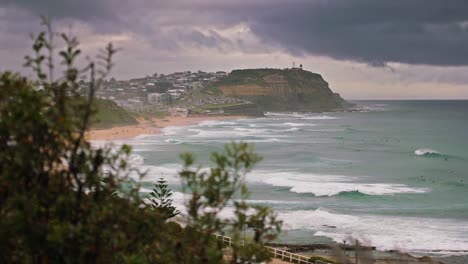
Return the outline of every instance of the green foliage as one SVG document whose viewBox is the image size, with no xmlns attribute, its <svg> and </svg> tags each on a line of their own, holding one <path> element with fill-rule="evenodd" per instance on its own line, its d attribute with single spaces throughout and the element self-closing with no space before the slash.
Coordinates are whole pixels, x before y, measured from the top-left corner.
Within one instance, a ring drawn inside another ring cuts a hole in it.
<svg viewBox="0 0 468 264">
<path fill-rule="evenodd" d="M 321 261 L 325 263 L 338 264 L 338 262 L 331 260 L 330 259 L 318 256 L 312 256 L 309 258 L 309 262 L 315 263 L 317 261 Z"/>
<path fill-rule="evenodd" d="M 33 48 L 34 54 L 26 58 L 26 65 L 35 72 L 37 79 L 30 80 L 10 72 L 0 73 L 0 263 L 225 263 L 221 244 L 212 234 L 230 230 L 234 235 L 233 260 L 268 260 L 268 254 L 261 244 L 276 237 L 280 229 L 280 223 L 272 211 L 266 207 L 250 206 L 244 202 L 249 193 L 242 179 L 260 159 L 246 143 L 227 145 L 224 152 L 211 154 L 214 166 L 206 172 L 194 167 L 194 157 L 188 153 L 183 155 L 185 166 L 180 175 L 186 189 L 192 195 L 187 204 L 189 224 L 183 229 L 179 224 L 165 221 L 167 217 L 177 212 L 170 209 L 169 214 L 144 203 L 138 192 L 138 187 L 128 176 L 135 171 L 129 165 L 130 147 L 125 145 L 116 150 L 107 146 L 95 148 L 84 138 L 96 111 L 94 94 L 113 66 L 112 57 L 116 51 L 110 43 L 97 58 L 97 62 L 91 61 L 84 68 L 78 68 L 74 63 L 80 53 L 77 39 L 64 34 L 60 35 L 65 44 L 65 50 L 58 52 L 64 72 L 62 77 L 55 79 L 53 75 L 55 53 L 53 39 L 57 34 L 53 32 L 49 23 L 45 21 L 47 30 L 34 38 Z M 153 192 L 159 208 L 171 208 L 170 192 L 165 182 L 160 181 Z M 240 241 L 240 233 L 246 224 L 256 230 L 254 243 L 243 245 Z M 234 200 L 235 215 L 234 219 L 223 219 L 218 215 L 238 193 L 239 199 Z M 78 76 L 87 76 L 89 80 L 88 95 L 84 98 L 78 94 Z"/>
<path fill-rule="evenodd" d="M 157 249 L 151 246 L 155 240 L 164 240 L 167 233 L 157 233 L 164 226 L 162 218 L 144 205 L 135 188 L 116 196 L 120 184 L 126 180 L 130 172 L 127 160 L 131 147 L 123 146 L 117 152 L 107 148 L 92 148 L 83 135 L 89 127 L 93 106 L 94 92 L 112 67 L 111 58 L 115 51 L 111 44 L 98 57 L 100 67 L 91 61 L 82 71 L 73 64 L 80 52 L 75 38 L 61 34 L 66 48 L 59 53 L 64 70 L 63 78 L 53 79 L 54 44 L 50 41 L 55 34 L 47 24 L 48 32 L 41 33 L 35 38 L 33 46 L 34 55 L 26 58 L 26 65 L 36 73 L 37 79 L 32 81 L 10 72 L 0 73 L 0 249 L 0 263 L 123 263 L 130 259 L 138 259 L 154 263 Z M 78 95 L 77 77 L 87 73 L 90 79 L 89 95 L 86 99 Z"/>
<path fill-rule="evenodd" d="M 214 104 L 204 105 L 203 108 L 209 110 L 213 110 L 226 108 L 231 107 L 240 106 L 249 105 L 249 103 L 231 103 L 229 104 Z"/>
<path fill-rule="evenodd" d="M 187 203 L 188 218 L 189 224 L 204 235 L 201 240 L 203 244 L 209 242 L 210 234 L 229 231 L 233 239 L 232 252 L 232 264 L 238 260 L 249 261 L 263 261 L 271 259 L 268 252 L 261 244 L 275 239 L 280 232 L 281 222 L 277 220 L 276 215 L 267 207 L 248 205 L 245 200 L 250 196 L 244 180 L 245 176 L 261 158 L 252 151 L 252 146 L 245 143 L 225 145 L 224 153 L 213 152 L 210 158 L 215 165 L 207 170 L 203 170 L 198 167 L 194 167 L 195 159 L 191 154 L 183 154 L 184 168 L 179 174 L 182 180 L 185 190 L 190 193 L 191 197 Z M 241 239 L 241 235 L 246 225 L 254 228 L 255 238 L 253 242 L 245 245 Z M 233 199 L 234 201 L 234 218 L 224 219 L 219 215 Z M 201 260 L 210 254 L 202 247 L 197 250 L 197 254 Z"/>
<path fill-rule="evenodd" d="M 96 99 L 94 103 L 94 106 L 96 110 L 96 114 L 92 118 L 91 126 L 94 128 L 106 128 L 115 126 L 130 125 L 137 124 L 135 117 L 131 113 L 119 106 L 114 102 L 110 100 Z"/>
<path fill-rule="evenodd" d="M 217 83 L 220 85 L 229 85 L 250 84 L 256 84 L 262 86 L 268 85 L 263 79 L 265 76 L 276 72 L 281 70 L 271 69 L 247 69 L 245 70 L 236 70 L 232 71 L 229 75 L 222 79 Z"/>
<path fill-rule="evenodd" d="M 271 75 L 279 75 L 284 77 L 288 82 L 289 87 L 294 88 L 311 86 L 310 84 L 314 82 L 322 82 L 323 80 L 322 76 L 318 74 L 307 71 L 292 69 L 246 69 L 242 70 L 234 70 L 227 76 L 214 84 L 213 87 L 218 87 L 224 85 L 233 85 L 252 84 L 256 84 L 260 86 L 266 86 L 268 85 L 264 79 L 264 77 Z"/>
<path fill-rule="evenodd" d="M 256 105 L 263 111 L 299 111 L 314 112 L 331 111 L 347 109 L 353 106 L 342 98 L 337 94 L 333 94 L 332 90 L 328 87 L 328 83 L 323 79 L 321 75 L 307 71 L 298 69 L 254 69 L 234 70 L 226 77 L 201 90 L 201 93 L 209 94 L 211 96 L 216 96 L 224 94 L 219 88 L 223 86 L 227 89 L 242 85 L 256 85 L 270 88 L 272 92 L 270 94 L 252 95 L 237 95 L 233 97 L 239 97 Z M 280 76 L 286 81 L 281 85 L 281 89 L 278 94 L 274 91 L 278 88 L 275 84 L 271 85 L 265 81 L 265 77 L 272 75 Z"/>
<path fill-rule="evenodd" d="M 177 216 L 180 212 L 172 205 L 172 201 L 171 197 L 173 192 L 168 188 L 167 182 L 161 177 L 154 186 L 153 190 L 150 194 L 151 206 L 166 219 L 168 219 Z"/>
<path fill-rule="evenodd" d="M 264 70 L 266 69 L 257 69 L 253 70 L 234 70 L 228 75 L 212 85 L 202 89 L 202 93 L 213 95 L 222 95 L 222 91 L 218 87 L 225 85 L 233 85 L 252 84 L 256 84 L 262 86 L 266 86 L 267 84 L 263 78 L 267 75 L 265 71 L 270 71 L 274 69 Z"/>
<path fill-rule="evenodd" d="M 216 85 L 212 85 L 204 88 L 201 90 L 202 93 L 210 95 L 221 95 L 224 93 L 219 89 L 218 82 Z"/>
</svg>

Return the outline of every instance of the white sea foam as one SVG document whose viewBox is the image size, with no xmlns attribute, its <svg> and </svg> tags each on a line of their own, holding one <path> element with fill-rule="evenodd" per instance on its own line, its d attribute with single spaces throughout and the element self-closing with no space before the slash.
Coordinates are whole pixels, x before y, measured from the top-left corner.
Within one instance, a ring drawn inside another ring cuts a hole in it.
<svg viewBox="0 0 468 264">
<path fill-rule="evenodd" d="M 311 132 L 342 132 L 346 130 L 342 129 L 306 129 L 306 131 Z"/>
<path fill-rule="evenodd" d="M 290 201 L 272 200 L 258 200 L 252 199 L 254 200 L 247 200 L 246 202 L 249 204 L 299 204 L 302 202 L 298 201 Z"/>
<path fill-rule="evenodd" d="M 468 222 L 448 219 L 405 217 L 370 215 L 353 215 L 336 213 L 325 209 L 320 208 L 315 210 L 281 211 L 277 211 L 279 219 L 283 221 L 283 230 L 311 230 L 315 235 L 328 237 L 337 242 L 349 241 L 351 239 L 357 239 L 366 246 L 374 246 L 381 250 L 400 250 L 412 253 L 421 253 L 444 254 L 448 252 L 452 255 L 465 254 L 468 247 Z M 179 192 L 174 192 L 172 197 L 174 206 L 182 213 L 186 213 L 185 203 L 190 196 Z M 234 218 L 234 211 L 232 206 L 228 206 L 218 214 L 222 219 Z M 264 202 L 261 200 L 249 200 L 248 203 Z M 271 205 L 276 202 L 267 200 Z"/>
<path fill-rule="evenodd" d="M 390 195 L 400 193 L 423 193 L 428 191 L 427 189 L 417 188 L 411 188 L 402 184 L 377 184 L 355 183 L 329 182 L 307 182 L 276 178 L 269 178 L 264 182 L 273 186 L 290 187 L 290 192 L 303 193 L 311 193 L 317 196 L 331 196 L 346 192 L 358 192 L 370 195 Z"/>
<path fill-rule="evenodd" d="M 330 116 L 324 115 L 318 115 L 314 113 L 299 113 L 295 112 L 289 113 L 280 113 L 268 112 L 264 114 L 268 117 L 272 117 L 278 119 L 289 118 L 287 119 L 293 118 L 307 120 L 326 120 L 337 119 L 337 117 Z"/>
<path fill-rule="evenodd" d="M 171 138 L 167 139 L 164 141 L 167 143 L 175 144 L 179 144 L 183 143 L 183 141 Z"/>
<path fill-rule="evenodd" d="M 101 148 L 105 146 L 110 144 L 111 143 L 107 140 L 91 140 L 90 142 L 92 147 L 97 148 Z"/>
<path fill-rule="evenodd" d="M 186 136 L 188 137 L 186 138 L 198 140 L 197 139 L 209 140 L 215 142 L 219 141 L 219 139 L 222 139 L 221 143 L 222 142 L 234 140 L 239 140 L 257 142 L 275 142 L 280 140 L 277 138 L 286 137 L 288 136 L 280 134 L 286 132 L 285 130 L 275 130 L 259 128 L 249 128 L 237 127 L 233 129 L 213 130 L 209 130 L 197 129 L 195 128 L 188 130 L 194 134 Z M 252 137 L 256 137 L 259 139 L 252 139 Z M 251 139 L 243 139 L 247 137 Z M 270 138 L 275 138 L 273 140 Z"/>
<path fill-rule="evenodd" d="M 206 120 L 208 121 L 204 121 L 198 124 L 200 126 L 230 126 L 235 125 L 238 123 L 231 121 L 224 121 L 210 120 Z"/>
<path fill-rule="evenodd" d="M 299 123 L 290 122 L 286 122 L 286 123 L 283 124 L 285 125 L 294 127 L 307 126 L 315 126 L 315 124 Z"/>
<path fill-rule="evenodd" d="M 179 133 L 187 129 L 187 127 L 181 126 L 169 126 L 162 129 L 163 135 L 174 135 Z"/>
<path fill-rule="evenodd" d="M 123 145 L 124 144 L 130 145 L 133 147 L 143 147 L 147 148 L 149 146 L 155 146 L 164 145 L 164 143 L 161 139 L 160 137 L 151 138 L 149 137 L 145 137 L 147 138 L 138 139 L 118 140 L 112 141 L 110 145 L 115 148 L 117 148 Z M 157 151 L 156 147 L 152 150 Z"/>
<path fill-rule="evenodd" d="M 356 181 L 357 177 L 338 175 L 329 175 L 311 174 L 299 173 L 291 171 L 277 172 L 257 171 L 247 177 L 252 181 L 279 187 L 289 187 L 291 192 L 302 193 L 310 193 L 316 196 L 330 196 L 337 195 L 344 192 L 358 192 L 370 195 L 392 195 L 400 193 L 424 193 L 431 190 L 428 188 L 420 188 L 410 187 L 404 184 L 382 183 L 370 183 L 350 182 L 355 179 Z"/>
<path fill-rule="evenodd" d="M 132 150 L 134 153 L 137 152 L 152 152 L 156 150 L 153 148 L 137 147 L 133 147 Z"/>
<path fill-rule="evenodd" d="M 150 189 L 144 188 L 140 188 L 139 191 L 141 193 L 150 193 L 153 191 Z"/>
<path fill-rule="evenodd" d="M 377 112 L 389 110 L 385 107 L 389 106 L 386 104 L 374 104 L 372 105 L 359 105 L 351 109 L 354 111 L 363 112 Z"/>
<path fill-rule="evenodd" d="M 274 112 L 265 112 L 264 115 L 268 117 L 292 117 L 297 117 L 299 114 L 300 113 L 292 112 Z"/>
<path fill-rule="evenodd" d="M 136 166 L 143 165 L 144 163 L 145 158 L 143 156 L 136 154 L 131 154 L 129 157 L 128 162 L 129 160 L 130 164 Z"/>
<path fill-rule="evenodd" d="M 418 156 L 423 156 L 433 154 L 439 155 L 442 154 L 437 151 L 432 149 L 426 148 L 421 148 L 423 149 L 418 149 L 414 151 L 414 154 Z"/>
<path fill-rule="evenodd" d="M 320 115 L 322 116 L 307 116 L 301 117 L 301 119 L 306 120 L 330 120 L 337 119 L 337 117 L 335 117 L 324 115 Z"/>
<path fill-rule="evenodd" d="M 275 137 L 279 136 L 284 137 L 284 135 L 277 135 L 286 132 L 293 132 L 298 131 L 300 130 L 299 125 L 293 124 L 293 127 L 288 129 L 281 129 L 251 128 L 244 128 L 242 127 L 234 128 L 235 131 L 245 132 L 240 135 L 247 136 L 252 136 L 271 137 Z"/>
<path fill-rule="evenodd" d="M 431 253 L 440 254 L 444 251 L 450 251 L 451 254 L 465 254 L 468 249 L 468 221 L 455 220 L 449 219 L 427 218 L 371 215 L 361 215 L 357 216 L 353 215 L 339 214 L 320 208 L 316 210 L 288 211 L 283 211 L 279 212 L 279 217 L 284 220 L 283 228 L 286 230 L 310 229 L 316 231 L 315 235 L 329 237 L 338 242 L 342 242 L 351 238 L 360 240 L 363 244 L 375 246 L 379 249 L 384 250 L 390 250 L 394 249 L 418 253 Z M 331 225 L 336 228 L 330 228 Z"/>
<path fill-rule="evenodd" d="M 258 139 L 248 139 L 242 140 L 242 142 L 251 143 L 265 143 L 282 142 L 287 142 L 284 140 L 279 138 L 271 137 L 272 138 Z"/>
<path fill-rule="evenodd" d="M 141 180 L 146 181 L 150 181 L 155 182 L 161 178 L 165 179 L 168 183 L 175 184 L 180 183 L 178 176 L 178 171 L 182 168 L 180 164 L 165 164 L 158 166 L 146 165 L 142 165 L 138 167 L 143 172 L 145 172 L 145 175 L 143 179 L 139 179 L 137 174 L 132 174 L 131 177 L 139 181 Z"/>
<path fill-rule="evenodd" d="M 299 131 L 302 129 L 295 127 L 292 128 L 284 130 L 288 132 L 294 132 Z"/>
<path fill-rule="evenodd" d="M 231 129 L 232 130 L 209 130 L 193 129 L 192 132 L 196 132 L 197 134 L 189 136 L 191 138 L 211 138 L 209 139 L 218 138 L 230 138 L 235 139 L 241 137 L 247 136 L 253 134 L 245 131 L 239 131 Z"/>
<path fill-rule="evenodd" d="M 266 129 L 256 128 L 249 128 L 237 127 L 233 129 L 236 131 L 246 132 L 244 133 L 247 134 L 262 134 L 267 133 L 270 131 Z"/>
<path fill-rule="evenodd" d="M 132 139 L 143 139 L 153 136 L 155 136 L 155 134 L 141 134 L 136 136 Z"/>
</svg>

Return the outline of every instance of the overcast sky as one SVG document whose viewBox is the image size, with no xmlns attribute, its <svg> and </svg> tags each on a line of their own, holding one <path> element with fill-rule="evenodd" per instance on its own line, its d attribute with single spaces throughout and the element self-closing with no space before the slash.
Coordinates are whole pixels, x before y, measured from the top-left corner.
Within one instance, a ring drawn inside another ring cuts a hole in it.
<svg viewBox="0 0 468 264">
<path fill-rule="evenodd" d="M 186 70 L 197 71 L 229 70 L 240 68 L 284 68 L 302 64 L 305 69 L 322 74 L 333 90 L 340 93 L 347 99 L 436 99 L 468 99 L 468 0 L 462 0 L 204 0 L 168 1 L 144 0 L 0 0 L 0 70 L 12 69 L 22 72 L 23 55 L 27 53 L 30 46 L 29 34 L 39 30 L 39 15 L 46 15 L 53 18 L 55 30 L 70 32 L 79 37 L 83 51 L 93 54 L 108 42 L 112 42 L 122 49 L 116 59 L 117 65 L 112 74 L 118 79 L 126 79 L 156 73 L 167 73 Z"/>
</svg>

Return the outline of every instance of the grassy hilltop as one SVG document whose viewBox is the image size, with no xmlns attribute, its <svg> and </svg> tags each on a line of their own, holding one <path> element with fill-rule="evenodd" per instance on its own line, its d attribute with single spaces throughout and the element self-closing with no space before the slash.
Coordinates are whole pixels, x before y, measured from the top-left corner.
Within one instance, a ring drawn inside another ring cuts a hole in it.
<svg viewBox="0 0 468 264">
<path fill-rule="evenodd" d="M 97 99 L 93 102 L 97 113 L 93 117 L 92 128 L 107 128 L 116 126 L 120 126 L 137 124 L 137 122 L 134 115 L 128 111 L 123 108 L 119 106 L 114 102 L 110 100 Z"/>
<path fill-rule="evenodd" d="M 224 96 L 237 98 L 246 100 L 259 106 L 262 111 L 307 111 L 314 112 L 346 110 L 352 106 L 338 94 L 333 92 L 329 87 L 328 83 L 323 79 L 321 75 L 300 69 L 295 68 L 293 69 L 254 69 L 234 70 L 226 77 L 208 87 L 204 88 L 200 93 L 210 96 Z"/>
</svg>

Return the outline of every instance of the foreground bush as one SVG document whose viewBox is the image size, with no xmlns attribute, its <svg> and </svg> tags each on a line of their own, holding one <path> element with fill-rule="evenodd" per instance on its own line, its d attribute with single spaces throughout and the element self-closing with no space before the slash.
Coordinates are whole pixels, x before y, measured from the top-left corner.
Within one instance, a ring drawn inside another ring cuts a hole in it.
<svg viewBox="0 0 468 264">
<path fill-rule="evenodd" d="M 180 174 L 182 182 L 191 196 L 187 203 L 187 216 L 190 224 L 185 228 L 166 221 L 168 215 L 143 202 L 138 193 L 138 186 L 133 186 L 128 192 L 119 186 L 127 182 L 131 171 L 127 159 L 131 151 L 130 147 L 124 146 L 116 151 L 107 147 L 93 148 L 85 137 L 94 113 L 94 94 L 113 66 L 112 57 L 116 51 L 111 44 L 93 61 L 80 69 L 74 63 L 80 54 L 77 39 L 64 34 L 60 35 L 66 48 L 58 53 L 64 74 L 59 78 L 54 78 L 55 63 L 54 36 L 50 24 L 46 22 L 47 31 L 35 37 L 33 45 L 33 55 L 26 57 L 26 64 L 36 75 L 36 79 L 30 80 L 12 72 L 0 72 L 0 263 L 223 263 L 222 245 L 211 235 L 229 230 L 234 238 L 232 263 L 239 259 L 263 260 L 270 258 L 261 246 L 262 242 L 274 239 L 280 230 L 280 223 L 270 209 L 263 207 L 251 207 L 244 202 L 249 193 L 243 182 L 243 177 L 259 159 L 246 144 L 234 144 L 227 146 L 224 152 L 212 154 L 213 167 L 207 171 L 200 171 L 189 154 L 184 155 L 185 168 Z M 240 234 L 245 225 L 251 226 L 255 233 L 254 242 L 241 247 Z M 237 192 L 241 197 L 234 202 L 234 218 L 221 220 L 219 214 L 234 197 Z M 78 82 L 79 76 L 88 76 L 87 97 L 80 96 Z"/>
</svg>

